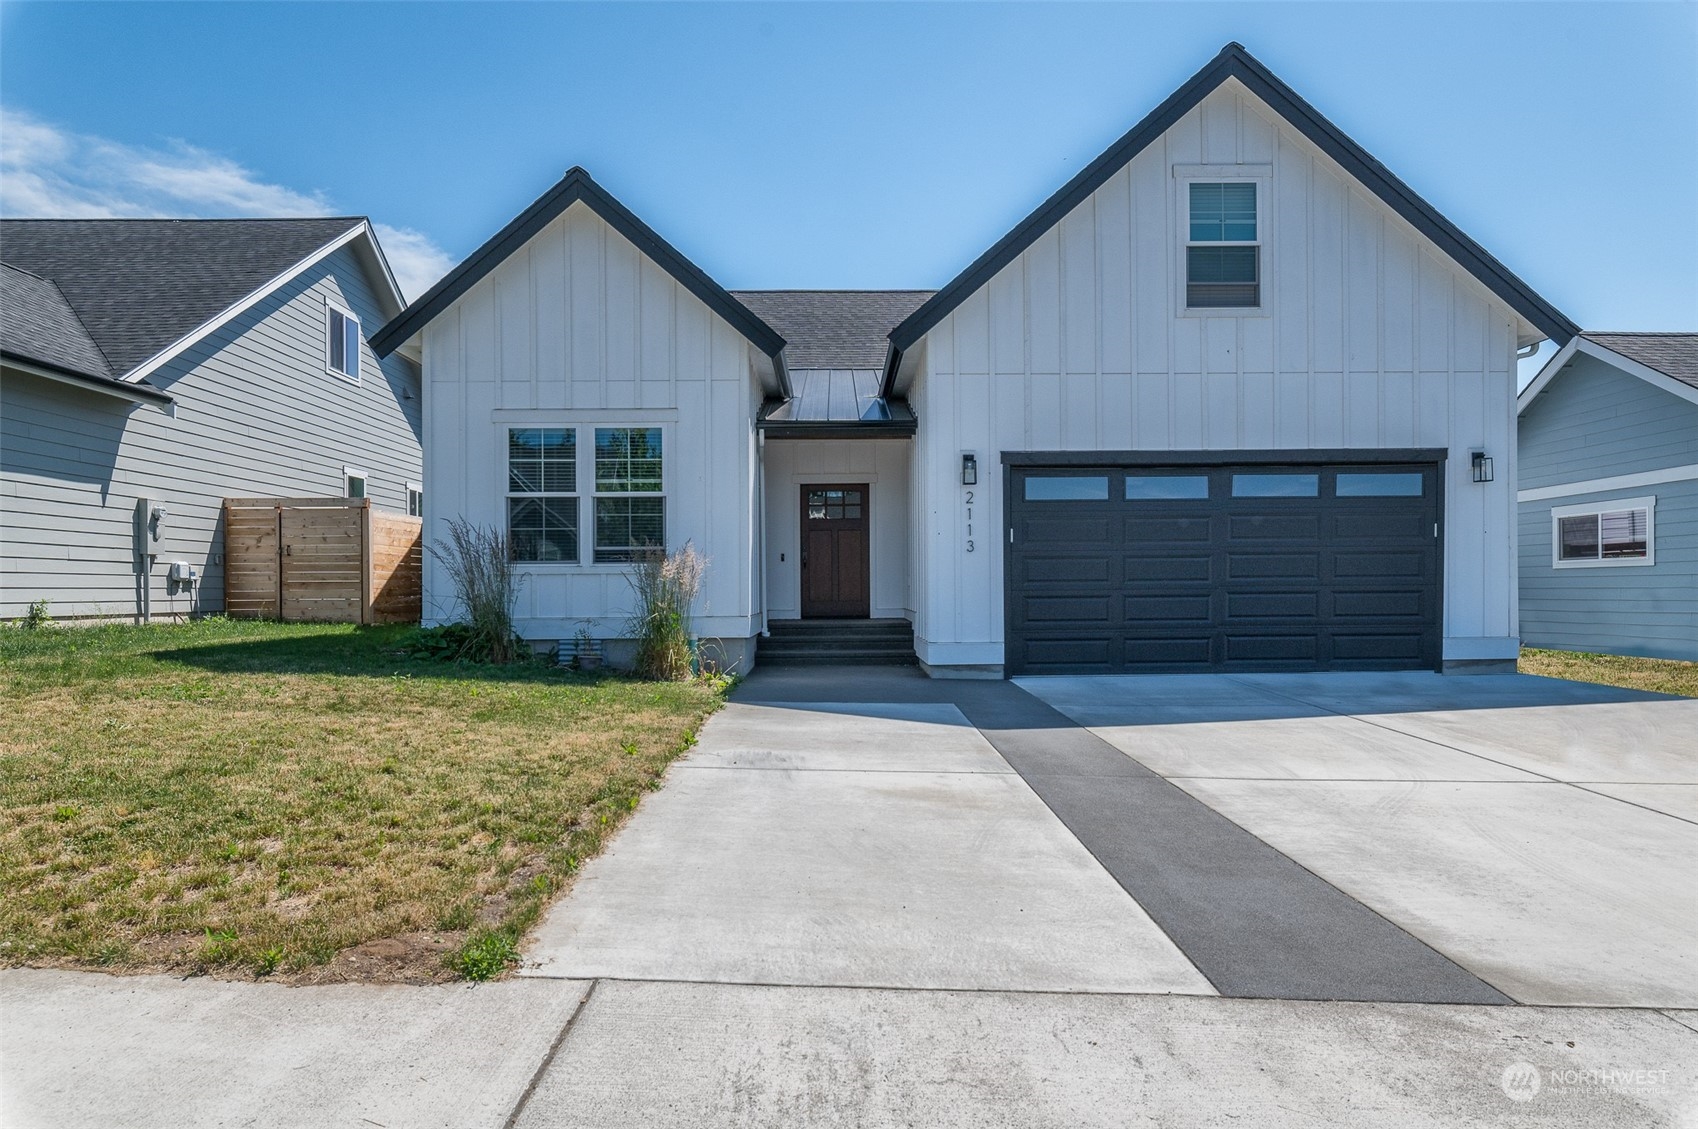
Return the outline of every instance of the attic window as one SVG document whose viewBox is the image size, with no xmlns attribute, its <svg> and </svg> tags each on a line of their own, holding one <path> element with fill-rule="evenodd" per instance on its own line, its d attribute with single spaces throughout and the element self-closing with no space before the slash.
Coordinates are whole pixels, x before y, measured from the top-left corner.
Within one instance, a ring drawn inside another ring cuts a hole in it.
<svg viewBox="0 0 1698 1129">
<path fill-rule="evenodd" d="M 1193 309 L 1224 308 L 1249 309 L 1260 307 L 1260 251 L 1258 212 L 1258 183 L 1252 180 L 1218 182 L 1188 182 L 1188 225 L 1186 247 L 1186 306 Z"/>
<path fill-rule="evenodd" d="M 327 304 L 327 367 L 332 373 L 356 381 L 360 378 L 360 321 L 353 313 L 336 306 Z"/>
</svg>

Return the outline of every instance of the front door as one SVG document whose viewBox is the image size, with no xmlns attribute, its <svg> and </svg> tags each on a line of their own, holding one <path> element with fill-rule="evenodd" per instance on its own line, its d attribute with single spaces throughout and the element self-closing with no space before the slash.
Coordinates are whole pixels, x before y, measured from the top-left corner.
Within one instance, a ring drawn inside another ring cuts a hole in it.
<svg viewBox="0 0 1698 1129">
<path fill-rule="evenodd" d="M 868 514 L 869 491 L 866 484 L 840 485 L 811 484 L 801 487 L 801 613 L 803 617 L 867 618 L 870 614 Z"/>
</svg>

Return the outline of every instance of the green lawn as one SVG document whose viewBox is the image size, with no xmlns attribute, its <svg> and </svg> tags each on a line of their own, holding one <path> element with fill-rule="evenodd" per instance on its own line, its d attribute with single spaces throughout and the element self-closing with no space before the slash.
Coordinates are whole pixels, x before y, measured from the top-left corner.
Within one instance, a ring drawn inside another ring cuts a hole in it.
<svg viewBox="0 0 1698 1129">
<path fill-rule="evenodd" d="M 0 628 L 0 962 L 287 976 L 295 979 L 428 978 L 499 971 L 520 934 L 689 743 L 722 694 L 704 683 L 658 684 L 571 674 L 540 664 L 501 668 L 407 659 L 397 648 L 407 629 L 214 621 L 179 626 Z"/>
<path fill-rule="evenodd" d="M 1698 697 L 1698 663 L 1681 661 L 1523 648 L 1518 668 L 1522 673 L 1606 684 L 1640 690 Z"/>
</svg>

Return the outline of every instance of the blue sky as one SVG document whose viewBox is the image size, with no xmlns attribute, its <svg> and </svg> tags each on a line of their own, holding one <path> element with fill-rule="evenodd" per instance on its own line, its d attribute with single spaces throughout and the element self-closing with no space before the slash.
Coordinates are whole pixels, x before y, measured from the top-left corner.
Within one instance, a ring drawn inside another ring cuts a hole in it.
<svg viewBox="0 0 1698 1129">
<path fill-rule="evenodd" d="M 1591 329 L 1698 329 L 1698 4 L 735 4 L 6 4 L 0 8 L 1 206 L 9 213 L 252 215 L 312 211 L 372 215 L 412 289 L 471 250 L 578 163 L 726 287 L 931 287 L 943 283 L 1235 38 L 1566 313 Z"/>
</svg>

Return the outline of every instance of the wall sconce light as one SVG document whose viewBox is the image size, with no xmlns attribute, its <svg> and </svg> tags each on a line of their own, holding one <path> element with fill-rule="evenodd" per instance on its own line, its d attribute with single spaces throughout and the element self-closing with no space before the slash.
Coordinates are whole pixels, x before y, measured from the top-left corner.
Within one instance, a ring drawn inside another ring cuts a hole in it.
<svg viewBox="0 0 1698 1129">
<path fill-rule="evenodd" d="M 962 462 L 961 481 L 964 486 L 972 486 L 977 484 L 978 476 L 976 457 L 975 453 L 963 453 Z"/>
<path fill-rule="evenodd" d="M 1494 481 L 1494 473 L 1493 460 L 1482 448 L 1471 451 L 1471 464 L 1472 480 L 1476 483 L 1485 483 Z"/>
</svg>

